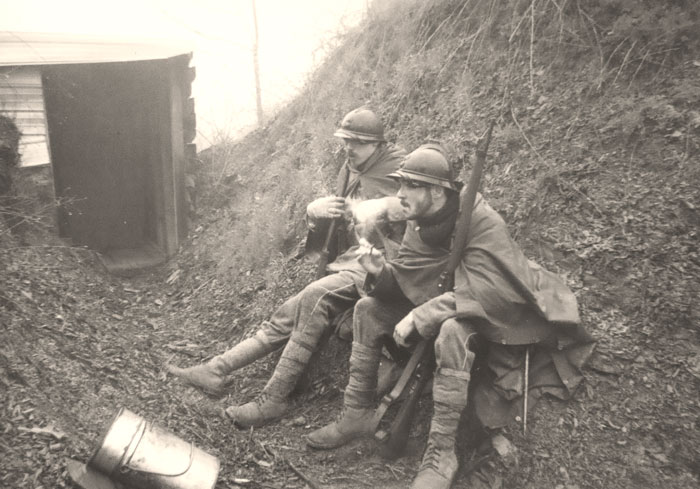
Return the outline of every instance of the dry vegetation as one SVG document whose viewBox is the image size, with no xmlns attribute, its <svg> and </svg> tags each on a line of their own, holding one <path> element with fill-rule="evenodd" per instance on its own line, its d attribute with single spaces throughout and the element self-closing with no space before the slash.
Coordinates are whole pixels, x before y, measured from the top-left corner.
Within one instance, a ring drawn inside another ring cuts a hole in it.
<svg viewBox="0 0 700 489">
<path fill-rule="evenodd" d="M 305 486 L 279 457 L 283 456 L 328 488 L 406 487 L 414 474 L 426 434 L 429 403 L 423 405 L 408 456 L 395 462 L 383 461 L 369 442 L 331 453 L 304 452 L 301 436 L 330 419 L 339 407 L 343 359 L 300 397 L 289 421 L 242 434 L 212 414 L 223 403 L 245 401 L 261 389 L 274 364 L 275 356 L 243 372 L 230 398 L 212 402 L 162 376 L 160 365 L 168 358 L 191 364 L 218 352 L 252 331 L 281 301 L 309 281 L 313 267 L 294 258 L 304 231 L 302 217 L 307 201 L 331 190 L 342 155 L 332 133 L 343 113 L 367 102 L 387 122 L 389 138 L 410 149 L 429 138 L 442 141 L 466 177 L 475 139 L 491 120 L 497 120 L 483 191 L 531 257 L 565 276 L 579 298 L 583 319 L 600 343 L 586 382 L 572 403 L 545 401 L 538 406 L 526 439 L 514 425 L 503 432 L 518 447 L 517 459 L 495 460 L 475 474 L 461 474 L 454 487 L 529 488 L 688 488 L 700 485 L 700 311 L 696 302 L 700 294 L 700 5 L 691 0 L 510 0 L 378 1 L 359 30 L 350 33 L 308 82 L 304 92 L 267 125 L 236 144 L 221 144 L 203 153 L 196 173 L 198 211 L 187 246 L 167 268 L 124 281 L 101 273 L 90 254 L 73 248 L 18 246 L 13 235 L 2 233 L 0 308 L 4 341 L 0 348 L 0 413 L 1 487 L 70 487 L 62 457 L 87 458 L 101 428 L 117 406 L 127 406 L 222 457 L 221 488 L 237 487 L 235 480 L 250 479 L 245 488 Z"/>
</svg>

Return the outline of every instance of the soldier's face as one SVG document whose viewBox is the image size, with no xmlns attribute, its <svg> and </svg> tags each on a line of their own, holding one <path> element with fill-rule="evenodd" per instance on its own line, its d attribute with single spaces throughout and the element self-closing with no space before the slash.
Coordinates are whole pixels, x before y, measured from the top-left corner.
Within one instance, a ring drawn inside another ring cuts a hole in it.
<svg viewBox="0 0 700 489">
<path fill-rule="evenodd" d="M 433 201 L 430 185 L 424 185 L 411 180 L 401 180 L 401 185 L 397 194 L 402 206 L 406 212 L 407 219 L 414 220 L 428 215 L 433 209 Z"/>
<path fill-rule="evenodd" d="M 344 145 L 348 158 L 348 162 L 353 168 L 357 168 L 369 159 L 376 149 L 379 143 L 375 142 L 370 142 L 352 139 L 343 139 Z"/>
</svg>

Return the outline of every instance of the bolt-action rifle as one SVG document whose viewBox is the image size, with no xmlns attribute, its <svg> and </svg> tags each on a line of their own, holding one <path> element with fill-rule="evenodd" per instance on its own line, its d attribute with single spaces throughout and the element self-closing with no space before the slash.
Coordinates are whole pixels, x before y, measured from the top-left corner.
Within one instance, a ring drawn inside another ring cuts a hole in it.
<svg viewBox="0 0 700 489">
<path fill-rule="evenodd" d="M 317 280 L 321 278 L 325 275 L 329 259 L 330 246 L 335 234 L 338 223 L 338 218 L 334 218 L 330 223 L 327 230 L 323 245 L 318 258 L 315 276 Z"/>
<path fill-rule="evenodd" d="M 375 412 L 373 420 L 376 439 L 382 442 L 382 456 L 392 459 L 399 457 L 406 447 L 411 424 L 415 414 L 421 394 L 431 377 L 434 366 L 434 339 L 420 339 L 394 388 L 383 398 Z M 462 260 L 464 251 L 468 242 L 472 214 L 495 122 L 492 122 L 483 136 L 478 139 L 475 162 L 465 193 L 461 195 L 460 213 L 455 226 L 455 234 L 448 261 L 440 277 L 439 288 L 443 294 L 454 289 L 454 273 Z M 395 417 L 391 422 L 387 430 L 377 430 L 390 405 L 402 397 L 404 400 Z"/>
<path fill-rule="evenodd" d="M 319 279 L 326 275 L 326 266 L 328 265 L 331 245 L 336 233 L 339 222 L 342 218 L 333 218 L 330 222 L 326 231 L 325 237 L 320 251 L 316 270 L 315 279 Z M 335 195 L 342 197 L 346 197 L 351 194 L 360 183 L 359 177 L 357 177 L 352 182 L 348 183 L 350 172 L 344 168 L 345 173 Z"/>
</svg>

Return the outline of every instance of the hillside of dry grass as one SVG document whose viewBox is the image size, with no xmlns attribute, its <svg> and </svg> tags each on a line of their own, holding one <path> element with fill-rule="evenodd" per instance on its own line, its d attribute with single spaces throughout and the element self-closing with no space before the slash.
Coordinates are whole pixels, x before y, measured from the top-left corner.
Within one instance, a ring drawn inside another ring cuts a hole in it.
<svg viewBox="0 0 700 489">
<path fill-rule="evenodd" d="M 514 459 L 494 459 L 475 474 L 460 473 L 454 488 L 686 488 L 700 485 L 700 311 L 696 302 L 700 294 L 700 6 L 692 0 L 509 0 L 378 1 L 361 27 L 349 34 L 307 84 L 303 92 L 263 128 L 234 144 L 221 144 L 201 154 L 196 174 L 198 212 L 187 245 L 167 267 L 125 280 L 105 275 L 86 252 L 74 249 L 21 247 L 4 238 L 0 252 L 0 303 L 4 343 L 0 348 L 0 387 L 8 392 L 1 402 L 0 444 L 6 461 L 0 469 L 0 487 L 71 487 L 62 457 L 86 459 L 116 406 L 127 406 L 222 458 L 219 488 L 305 487 L 281 456 L 327 488 L 407 487 L 415 472 L 427 432 L 429 401 L 423 403 L 406 458 L 384 462 L 368 442 L 330 453 L 306 452 L 300 437 L 331 419 L 340 407 L 345 347 L 336 344 L 338 360 L 298 399 L 288 420 L 251 432 L 240 432 L 214 414 L 222 405 L 248 400 L 263 387 L 277 357 L 247 368 L 226 400 L 210 400 L 166 378 L 160 367 L 167 359 L 190 365 L 215 354 L 250 333 L 284 299 L 310 281 L 314 267 L 294 257 L 305 230 L 302 218 L 307 201 L 333 191 L 335 175 L 344 157 L 332 135 L 343 113 L 369 103 L 386 121 L 388 138 L 411 150 L 428 139 L 441 141 L 466 180 L 476 139 L 492 120 L 496 121 L 482 193 L 503 216 L 527 255 L 564 276 L 579 300 L 583 321 L 598 340 L 598 349 L 575 400 L 564 404 L 549 400 L 539 404 L 524 438 L 516 425 L 502 433 L 519 449 Z"/>
</svg>

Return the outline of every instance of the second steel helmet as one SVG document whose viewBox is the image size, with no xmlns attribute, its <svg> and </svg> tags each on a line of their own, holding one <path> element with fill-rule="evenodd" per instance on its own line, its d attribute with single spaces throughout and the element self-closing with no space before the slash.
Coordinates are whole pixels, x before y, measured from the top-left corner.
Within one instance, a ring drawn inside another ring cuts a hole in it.
<svg viewBox="0 0 700 489">
<path fill-rule="evenodd" d="M 334 136 L 346 139 L 352 139 L 370 142 L 384 142 L 384 130 L 382 122 L 374 112 L 366 108 L 362 107 L 354 110 L 345 115 L 341 123 Z"/>
<path fill-rule="evenodd" d="M 398 180 L 409 180 L 428 184 L 441 186 L 451 190 L 458 191 L 461 189 L 463 183 L 455 181 L 451 164 L 449 163 L 441 146 L 436 144 L 423 144 L 405 157 L 398 170 L 388 175 L 388 177 Z"/>
</svg>

